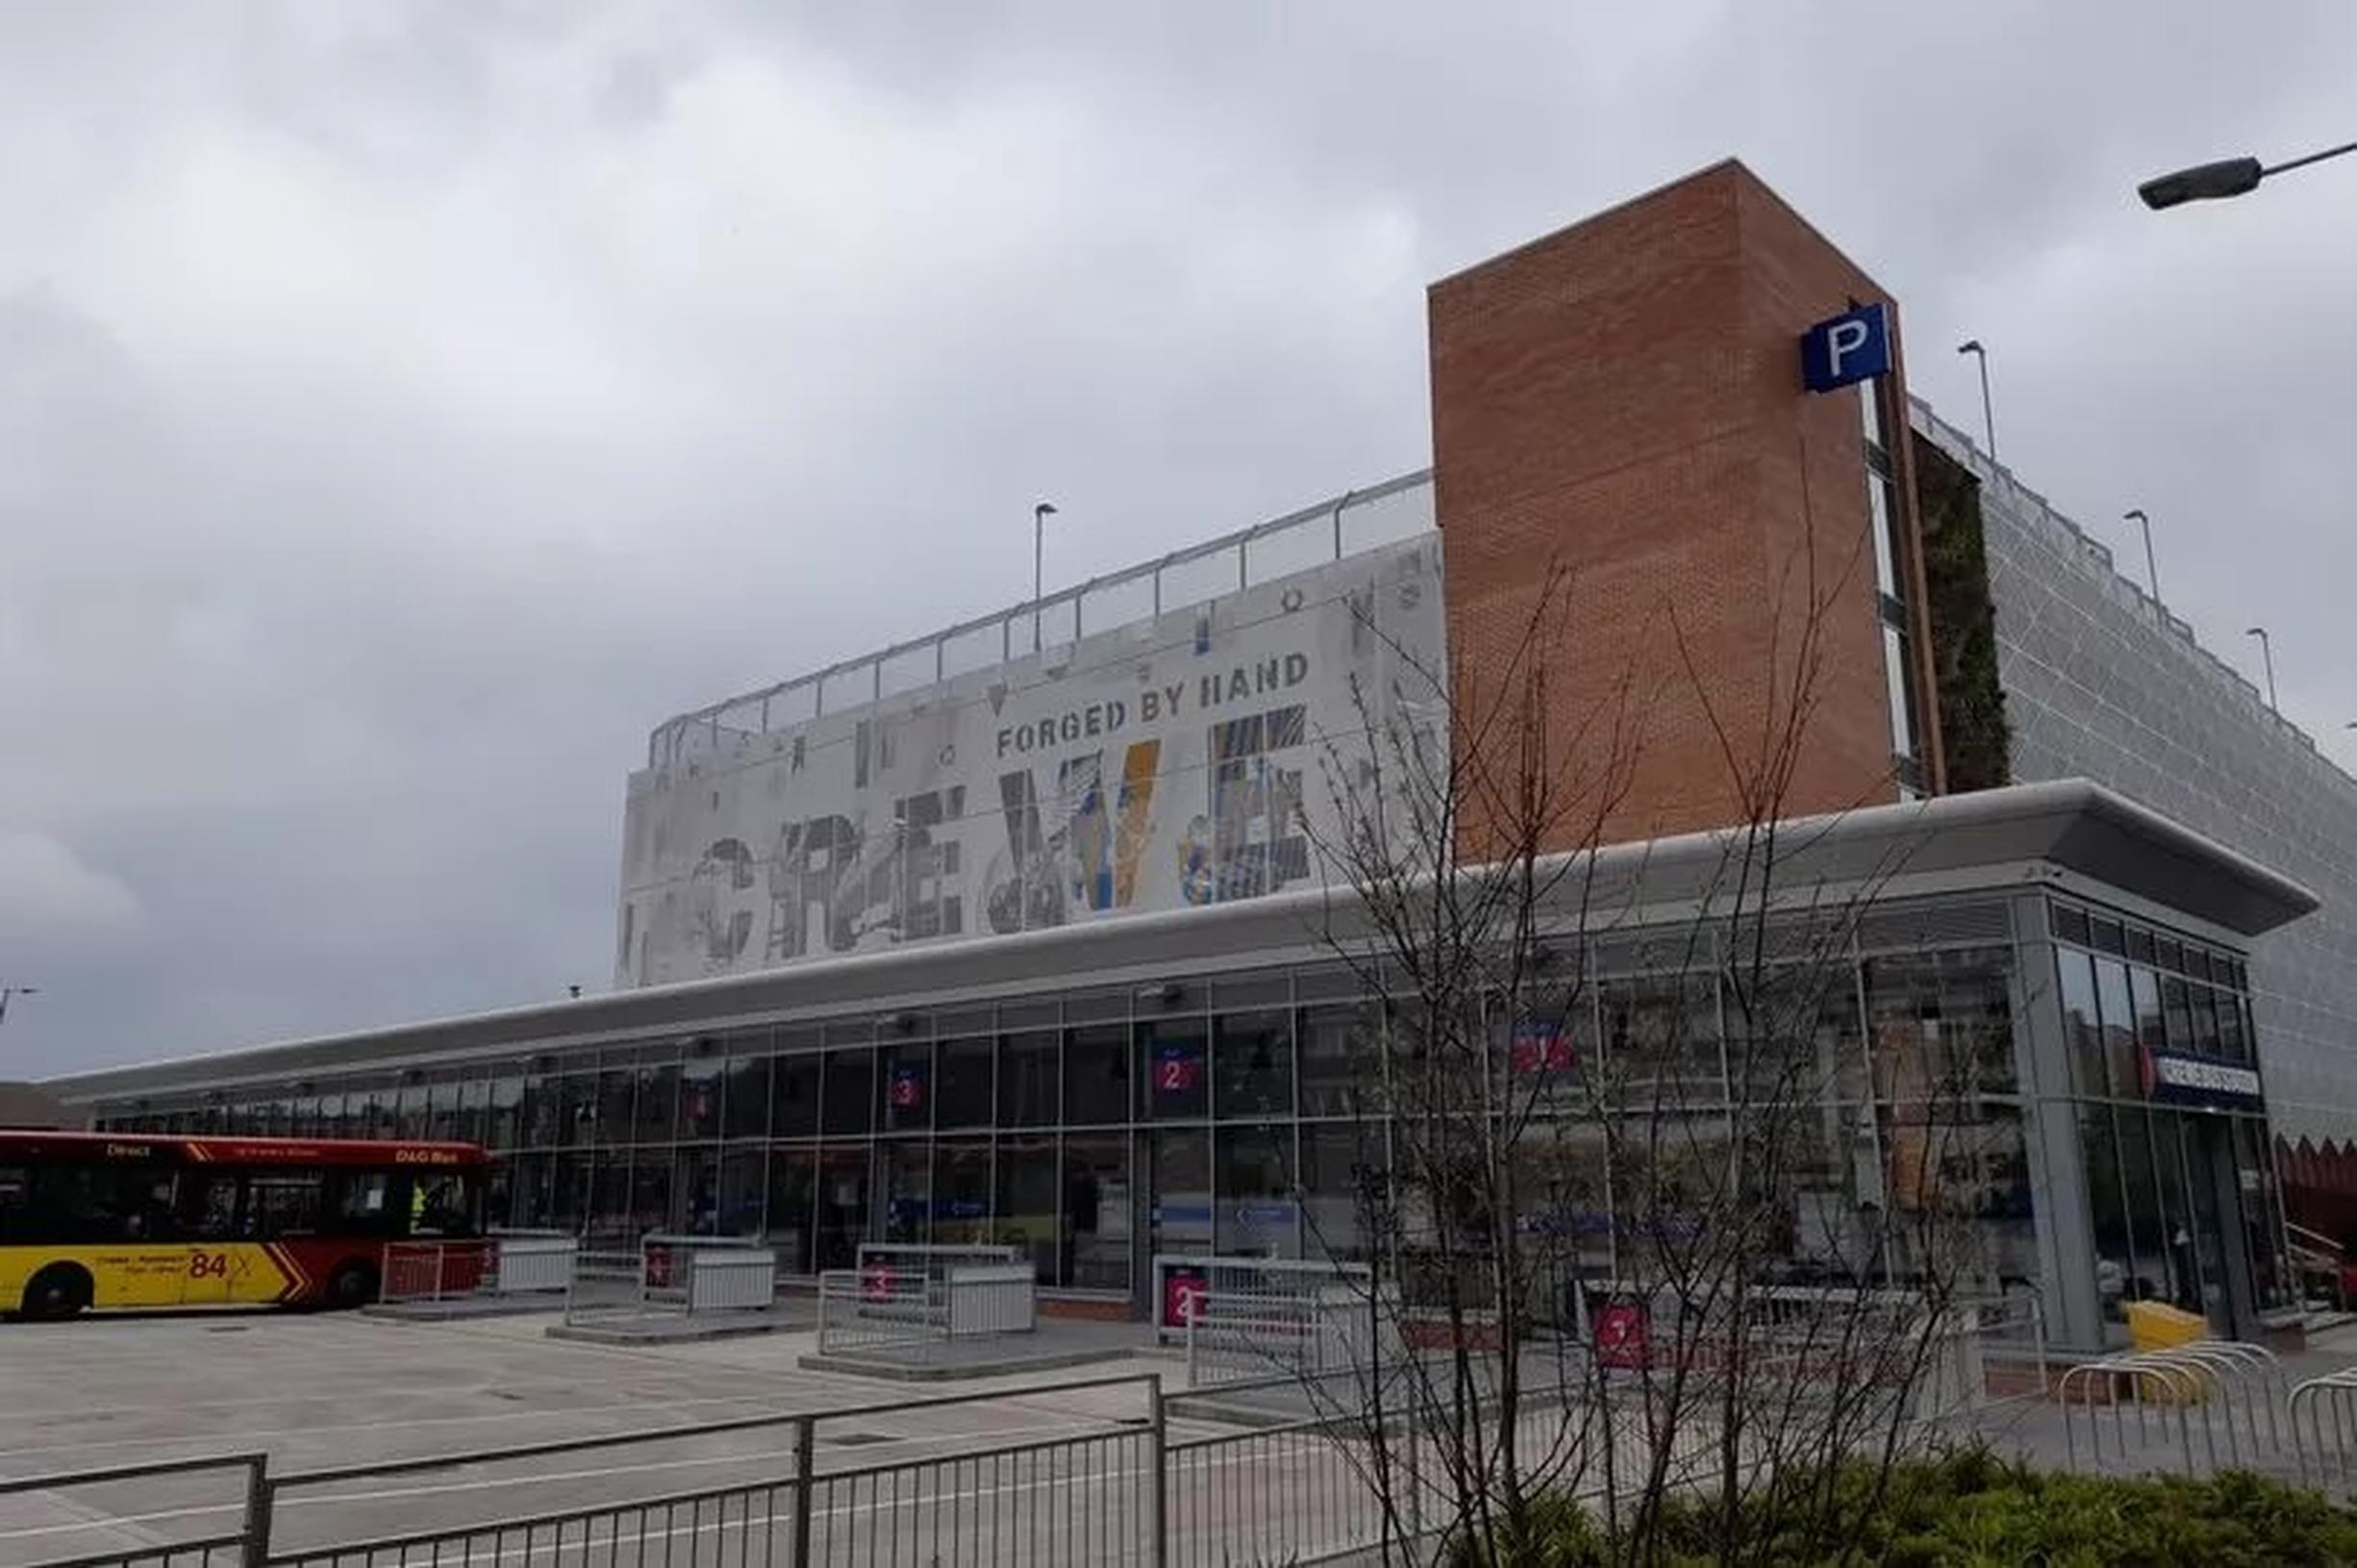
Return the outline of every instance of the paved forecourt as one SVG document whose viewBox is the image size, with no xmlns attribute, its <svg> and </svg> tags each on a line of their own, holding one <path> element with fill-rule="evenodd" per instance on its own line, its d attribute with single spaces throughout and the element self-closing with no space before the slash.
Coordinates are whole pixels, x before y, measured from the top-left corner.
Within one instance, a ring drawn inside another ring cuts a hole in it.
<svg viewBox="0 0 2357 1568">
<path fill-rule="evenodd" d="M 275 1476 L 802 1412 L 891 1405 L 947 1394 L 990 1396 L 959 1404 L 839 1417 L 819 1425 L 815 1457 L 820 1473 L 1133 1428 L 1147 1405 L 1142 1384 L 1069 1389 L 1076 1380 L 1177 1370 L 1167 1358 L 1142 1357 L 1074 1370 L 918 1387 L 799 1368 L 814 1336 L 792 1332 L 656 1349 L 607 1347 L 548 1339 L 540 1316 L 412 1325 L 362 1315 L 191 1314 L 0 1326 L 0 1481 L 209 1456 L 264 1452 Z M 288 1488 L 279 1500 L 274 1541 L 283 1550 L 454 1528 L 790 1477 L 790 1427 L 780 1426 Z M 242 1504 L 242 1475 L 225 1471 L 0 1496 L 0 1568 L 234 1531 Z M 1171 1435 L 1213 1430 L 1174 1421 Z"/>
</svg>

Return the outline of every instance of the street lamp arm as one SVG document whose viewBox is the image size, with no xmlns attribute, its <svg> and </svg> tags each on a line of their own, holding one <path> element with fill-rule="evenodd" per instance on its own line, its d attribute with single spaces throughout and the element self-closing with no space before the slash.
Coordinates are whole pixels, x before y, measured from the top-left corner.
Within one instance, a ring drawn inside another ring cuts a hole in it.
<svg viewBox="0 0 2357 1568">
<path fill-rule="evenodd" d="M 2342 156 L 2357 151 L 2357 141 L 2351 141 L 2340 145 L 2267 167 L 2262 170 L 2262 176 L 2271 176 Z"/>
<path fill-rule="evenodd" d="M 2138 187 L 2139 195 L 2149 209 L 2162 210 L 2194 200 L 2224 199 L 2244 194 L 2257 187 L 2263 179 L 2357 151 L 2357 140 L 2270 165 L 2263 165 L 2256 157 L 2234 158 L 2182 168 L 2144 182 Z"/>
</svg>

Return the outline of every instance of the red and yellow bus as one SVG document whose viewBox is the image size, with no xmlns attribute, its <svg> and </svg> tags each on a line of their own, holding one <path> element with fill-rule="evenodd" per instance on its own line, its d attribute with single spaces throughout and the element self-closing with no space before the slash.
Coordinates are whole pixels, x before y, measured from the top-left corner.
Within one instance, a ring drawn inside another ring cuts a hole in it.
<svg viewBox="0 0 2357 1568">
<path fill-rule="evenodd" d="M 86 1308 L 142 1308 L 233 1305 L 356 1307 L 376 1298 L 389 1243 L 477 1235 L 487 1156 L 468 1144 L 0 1131 L 0 1310 L 31 1318 L 64 1318 Z"/>
</svg>

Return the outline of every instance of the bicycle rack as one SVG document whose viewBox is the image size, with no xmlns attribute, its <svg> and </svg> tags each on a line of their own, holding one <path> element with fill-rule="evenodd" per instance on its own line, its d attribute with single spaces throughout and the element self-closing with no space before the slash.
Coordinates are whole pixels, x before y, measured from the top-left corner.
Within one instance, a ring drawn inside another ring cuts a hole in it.
<svg viewBox="0 0 2357 1568">
<path fill-rule="evenodd" d="M 2156 1416 L 2166 1442 L 2174 1416 L 2174 1439 L 2186 1475 L 2199 1474 L 2194 1434 L 2211 1472 L 2221 1467 L 2219 1433 L 2223 1431 L 2223 1463 L 2243 1467 L 2285 1447 L 2285 1420 L 2278 1407 L 2294 1402 L 2278 1358 L 2264 1347 L 2231 1341 L 2202 1340 L 2161 1350 L 2126 1353 L 2074 1365 L 2062 1375 L 2056 1396 L 2063 1406 L 2067 1451 L 2073 1469 L 2079 1463 L 2077 1408 L 2086 1410 L 2090 1459 L 2099 1467 L 2104 1459 L 2103 1426 L 2095 1393 L 2100 1389 L 2113 1413 L 2112 1437 L 2119 1463 L 2131 1461 L 2127 1406 L 2135 1406 L 2136 1448 L 2149 1449 Z M 2349 1434 L 2357 1441 L 2357 1402 L 2348 1411 Z M 2299 1445 L 2295 1417 L 2292 1440 Z"/>
<path fill-rule="evenodd" d="M 2301 1479 L 2328 1492 L 2357 1490 L 2357 1472 L 2351 1465 L 2357 1458 L 2357 1367 L 2304 1381 L 2291 1390 L 2287 1404 L 2294 1443 L 2299 1452 Z M 2330 1443 L 2326 1442 L 2326 1415 L 2330 1416 Z M 2309 1422 L 2302 1426 L 2303 1410 Z"/>
</svg>

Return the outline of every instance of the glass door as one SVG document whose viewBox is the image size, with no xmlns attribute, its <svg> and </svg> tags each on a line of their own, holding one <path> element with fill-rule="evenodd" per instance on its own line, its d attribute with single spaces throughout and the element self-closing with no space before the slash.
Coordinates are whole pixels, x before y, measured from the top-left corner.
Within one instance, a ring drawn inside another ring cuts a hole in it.
<svg viewBox="0 0 2357 1568">
<path fill-rule="evenodd" d="M 2219 1201 L 2219 1143 L 2221 1131 L 2215 1118 L 2187 1113 L 2175 1116 L 2178 1148 L 2185 1166 L 2185 1183 L 2190 1199 L 2191 1249 L 2199 1282 L 2198 1306 L 2187 1305 L 2209 1319 L 2214 1332 L 2223 1337 L 2233 1337 L 2236 1331 L 2232 1290 L 2229 1282 L 2225 1216 Z"/>
</svg>

